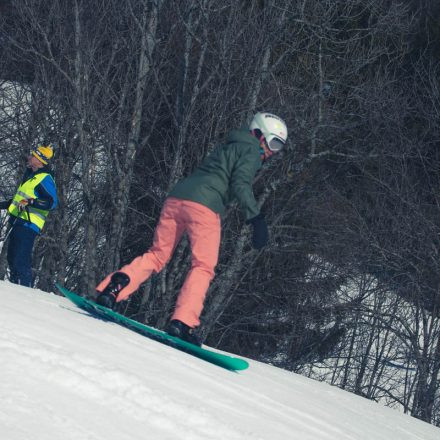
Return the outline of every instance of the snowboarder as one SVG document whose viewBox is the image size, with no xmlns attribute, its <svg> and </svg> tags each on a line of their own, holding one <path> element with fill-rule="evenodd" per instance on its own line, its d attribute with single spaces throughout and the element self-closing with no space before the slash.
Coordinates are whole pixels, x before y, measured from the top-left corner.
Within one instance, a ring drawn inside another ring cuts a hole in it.
<svg viewBox="0 0 440 440">
<path fill-rule="evenodd" d="M 152 246 L 148 251 L 117 271 L 107 276 L 97 287 L 97 303 L 112 309 L 116 303 L 124 300 L 138 289 L 141 283 L 145 281 L 154 273 L 159 273 L 169 260 L 183 233 L 188 233 L 192 254 L 192 265 L 179 294 L 173 315 L 165 330 L 169 334 L 195 344 L 200 344 L 193 330 L 200 324 L 199 318 L 201 314 L 206 293 L 213 277 L 218 258 L 221 230 L 220 218 L 229 202 L 237 201 L 245 216 L 246 222 L 253 227 L 252 241 L 254 248 L 260 249 L 266 245 L 269 237 L 267 225 L 255 199 L 252 188 L 254 177 L 264 161 L 284 148 L 287 138 L 287 127 L 283 120 L 271 113 L 256 113 L 249 127 L 229 132 L 226 143 L 218 146 L 190 176 L 180 180 L 170 192 L 164 204 L 155 233 Z"/>
<path fill-rule="evenodd" d="M 29 287 L 33 285 L 32 272 L 32 252 L 35 239 L 42 230 L 49 212 L 57 206 L 57 198 L 55 182 L 48 165 L 53 156 L 53 146 L 47 142 L 37 145 L 30 153 L 27 160 L 27 167 L 21 182 L 14 197 L 10 200 L 0 202 L 0 209 L 8 209 L 9 216 L 9 240 L 7 254 L 7 259 L 10 271 L 10 281 L 14 283 Z"/>
</svg>

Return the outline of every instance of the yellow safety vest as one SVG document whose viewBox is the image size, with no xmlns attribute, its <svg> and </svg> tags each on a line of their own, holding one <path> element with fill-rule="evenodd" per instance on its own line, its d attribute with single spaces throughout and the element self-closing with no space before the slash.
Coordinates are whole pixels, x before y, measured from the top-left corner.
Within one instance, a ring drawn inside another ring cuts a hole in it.
<svg viewBox="0 0 440 440">
<path fill-rule="evenodd" d="M 30 205 L 23 211 L 19 211 L 18 206 L 20 201 L 26 199 L 36 198 L 35 189 L 48 174 L 49 173 L 40 173 L 22 183 L 19 187 L 8 209 L 9 214 L 34 224 L 41 230 L 45 223 L 49 211 L 35 208 Z"/>
</svg>

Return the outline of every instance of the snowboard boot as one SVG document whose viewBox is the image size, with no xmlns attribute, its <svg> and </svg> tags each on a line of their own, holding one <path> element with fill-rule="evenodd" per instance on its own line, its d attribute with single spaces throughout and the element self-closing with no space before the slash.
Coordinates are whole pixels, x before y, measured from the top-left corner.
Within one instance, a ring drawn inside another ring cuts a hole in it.
<svg viewBox="0 0 440 440">
<path fill-rule="evenodd" d="M 178 338 L 195 345 L 200 346 L 202 345 L 201 342 L 195 333 L 193 328 L 190 327 L 181 321 L 179 320 L 171 320 L 168 324 L 165 330 L 167 334 Z"/>
<path fill-rule="evenodd" d="M 106 288 L 99 294 L 96 300 L 96 303 L 106 308 L 113 309 L 115 305 L 117 296 L 122 289 L 129 284 L 130 278 L 125 273 L 119 272 L 115 272 L 112 276 L 110 281 Z"/>
</svg>

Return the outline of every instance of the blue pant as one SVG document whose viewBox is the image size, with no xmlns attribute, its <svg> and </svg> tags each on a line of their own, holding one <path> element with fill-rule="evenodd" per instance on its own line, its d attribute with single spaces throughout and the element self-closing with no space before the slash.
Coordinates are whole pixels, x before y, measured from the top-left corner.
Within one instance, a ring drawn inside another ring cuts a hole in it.
<svg viewBox="0 0 440 440">
<path fill-rule="evenodd" d="M 32 252 L 35 239 L 38 234 L 37 232 L 30 228 L 22 225 L 14 225 L 10 233 L 8 246 L 7 259 L 10 271 L 10 281 L 14 283 L 29 287 L 32 287 L 33 282 L 32 275 Z"/>
</svg>

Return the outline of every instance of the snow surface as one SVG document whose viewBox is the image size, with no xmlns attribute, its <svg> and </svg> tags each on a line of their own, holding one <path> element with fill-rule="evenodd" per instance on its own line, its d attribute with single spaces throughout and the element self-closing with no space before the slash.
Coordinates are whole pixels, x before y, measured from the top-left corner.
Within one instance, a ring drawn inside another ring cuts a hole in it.
<svg viewBox="0 0 440 440">
<path fill-rule="evenodd" d="M 336 388 L 265 364 L 250 361 L 250 369 L 238 373 L 228 371 L 153 341 L 119 326 L 91 317 L 64 298 L 53 294 L 0 282 L 0 439 L 5 440 L 201 440 L 310 440 L 440 440 L 440 429 L 411 417 Z"/>
</svg>

